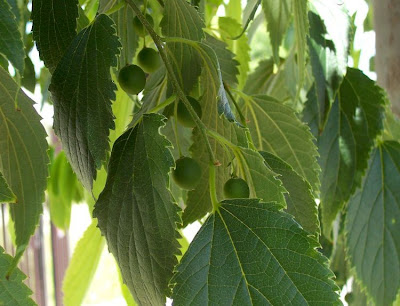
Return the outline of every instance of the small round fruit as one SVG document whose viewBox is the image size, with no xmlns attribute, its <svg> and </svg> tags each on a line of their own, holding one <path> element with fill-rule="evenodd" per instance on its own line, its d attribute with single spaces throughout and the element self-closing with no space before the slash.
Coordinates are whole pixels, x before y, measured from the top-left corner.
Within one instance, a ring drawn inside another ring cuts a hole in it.
<svg viewBox="0 0 400 306">
<path fill-rule="evenodd" d="M 137 16 L 135 16 L 133 20 L 133 27 L 137 35 L 144 37 L 146 36 L 147 32 L 143 25 Z M 154 25 L 154 21 L 150 14 L 145 14 L 145 17 L 148 22 L 153 28 Z"/>
<path fill-rule="evenodd" d="M 347 293 L 345 297 L 346 302 L 349 304 L 353 303 L 354 301 L 354 295 L 351 291 L 350 293 Z"/>
<path fill-rule="evenodd" d="M 176 162 L 176 168 L 172 171 L 172 176 L 177 185 L 184 189 L 190 190 L 194 188 L 200 179 L 202 172 L 200 166 L 197 161 L 189 157 L 180 157 Z"/>
<path fill-rule="evenodd" d="M 158 69 L 160 65 L 160 57 L 157 51 L 151 48 L 148 48 L 144 47 L 138 54 L 137 58 L 138 62 L 138 63 L 143 70 L 148 73 L 151 73 Z"/>
<path fill-rule="evenodd" d="M 146 77 L 144 72 L 139 66 L 135 65 L 127 65 L 121 69 L 118 76 L 118 80 L 119 84 L 124 91 L 130 94 L 135 95 L 142 91 L 144 89 L 146 82 Z"/>
<path fill-rule="evenodd" d="M 182 125 L 186 127 L 192 128 L 195 127 L 195 122 L 192 117 L 185 105 L 181 100 L 180 100 L 178 104 L 177 111 L 177 116 L 178 122 Z M 200 119 L 202 115 L 202 113 L 201 107 L 198 101 L 194 98 L 189 96 L 186 97 L 197 114 Z"/>
<path fill-rule="evenodd" d="M 246 181 L 240 178 L 230 178 L 224 185 L 224 196 L 229 199 L 236 198 L 249 198 L 250 193 L 248 185 Z"/>
</svg>

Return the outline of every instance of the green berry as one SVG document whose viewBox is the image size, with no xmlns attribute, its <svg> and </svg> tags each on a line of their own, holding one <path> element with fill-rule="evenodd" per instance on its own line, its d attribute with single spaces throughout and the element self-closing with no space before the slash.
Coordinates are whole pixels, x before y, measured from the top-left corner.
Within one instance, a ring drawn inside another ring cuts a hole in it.
<svg viewBox="0 0 400 306">
<path fill-rule="evenodd" d="M 172 173 L 172 176 L 177 185 L 184 189 L 190 190 L 194 188 L 200 179 L 202 171 L 198 162 L 193 159 L 189 157 L 180 157 L 176 162 L 176 166 Z"/>
<path fill-rule="evenodd" d="M 118 76 L 118 80 L 119 84 L 124 91 L 130 94 L 135 95 L 142 91 L 144 89 L 146 82 L 146 78 L 145 74 L 142 69 L 138 66 L 134 65 L 127 65 L 121 69 Z"/>
<path fill-rule="evenodd" d="M 138 36 L 145 37 L 147 34 L 147 32 L 143 25 L 137 16 L 135 16 L 133 20 L 133 27 L 135 31 Z M 154 25 L 154 21 L 150 14 L 145 14 L 145 17 L 148 22 L 153 28 Z"/>
<path fill-rule="evenodd" d="M 137 58 L 138 62 L 138 63 L 143 70 L 148 73 L 151 73 L 158 69 L 160 65 L 160 57 L 157 51 L 151 48 L 148 48 L 144 47 L 138 54 Z"/>
<path fill-rule="evenodd" d="M 354 301 L 354 295 L 351 291 L 350 293 L 347 293 L 345 297 L 345 299 L 348 304 L 352 304 Z"/>
<path fill-rule="evenodd" d="M 178 122 L 182 125 L 186 127 L 192 128 L 195 127 L 195 122 L 192 117 L 185 105 L 181 100 L 180 100 L 178 104 L 177 111 L 177 116 Z M 197 114 L 200 119 L 202 115 L 202 113 L 201 107 L 198 101 L 194 98 L 189 96 L 186 97 Z"/>
<path fill-rule="evenodd" d="M 224 185 L 224 196 L 229 199 L 236 198 L 249 198 L 250 193 L 248 185 L 246 181 L 240 178 L 230 178 Z"/>
</svg>

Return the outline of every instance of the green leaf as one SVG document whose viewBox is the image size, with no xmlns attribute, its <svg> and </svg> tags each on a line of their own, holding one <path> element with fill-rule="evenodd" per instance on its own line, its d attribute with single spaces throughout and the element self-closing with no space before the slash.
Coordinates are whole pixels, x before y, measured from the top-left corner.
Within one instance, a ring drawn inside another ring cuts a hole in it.
<svg viewBox="0 0 400 306">
<path fill-rule="evenodd" d="M 34 93 L 36 84 L 36 76 L 34 66 L 30 58 L 31 57 L 26 56 L 24 61 L 25 63 L 23 76 L 21 80 L 21 85 L 27 89 L 31 92 Z"/>
<path fill-rule="evenodd" d="M 0 67 L 0 171 L 3 175 L 8 185 L 15 195 L 17 199 L 17 203 L 10 206 L 12 219 L 15 221 L 16 243 L 18 247 L 16 255 L 16 263 L 22 254 L 29 241 L 30 237 L 34 232 L 42 210 L 42 205 L 47 182 L 48 170 L 48 163 L 46 133 L 44 128 L 40 122 L 41 119 L 33 107 L 33 101 L 28 98 L 18 86 L 6 71 Z"/>
<path fill-rule="evenodd" d="M 97 202 L 93 214 L 99 220 L 99 227 L 106 238 L 110 250 L 118 262 L 124 281 L 139 304 L 160 305 L 165 304 L 165 296 L 169 294 L 168 282 L 172 274 L 179 253 L 179 249 L 177 225 L 180 221 L 179 208 L 174 202 L 169 190 L 169 173 L 174 164 L 173 158 L 169 149 L 170 144 L 164 136 L 160 135 L 159 130 L 163 124 L 163 116 L 156 114 L 146 114 L 136 127 L 128 130 L 115 142 L 111 156 L 107 181 L 106 185 Z"/>
<path fill-rule="evenodd" d="M 78 14 L 78 0 L 32 0 L 32 13 L 31 17 L 33 22 L 32 32 L 33 30 L 33 38 L 36 42 L 40 57 L 44 62 L 46 67 L 53 73 L 76 35 L 76 31 Z"/>
<path fill-rule="evenodd" d="M 9 255 L 5 253 L 3 248 L 0 245 L 0 304 L 6 306 L 20 306 L 36 305 L 31 298 L 32 293 L 31 289 L 26 286 L 24 282 L 26 275 L 18 268 L 15 269 L 8 279 L 6 278 L 8 271 L 8 269 L 14 259 Z"/>
<path fill-rule="evenodd" d="M 271 169 L 271 170 L 280 175 L 279 178 L 288 192 L 285 194 L 287 206 L 287 212 L 295 217 L 296 221 L 307 231 L 315 235 L 319 235 L 320 231 L 320 225 L 318 217 L 318 208 L 315 201 L 310 184 L 302 177 L 295 172 L 291 166 L 278 157 L 268 152 L 260 152 L 266 163 Z"/>
<path fill-rule="evenodd" d="M 164 11 L 164 16 L 160 24 L 163 35 L 169 37 L 179 37 L 195 41 L 199 41 L 204 40 L 205 36 L 203 29 L 205 26 L 196 9 L 190 5 L 186 0 L 170 0 L 165 2 Z M 195 84 L 201 73 L 201 62 L 197 53 L 197 52 L 188 45 L 181 43 L 174 42 L 170 43 L 167 43 L 167 49 L 170 57 L 171 57 L 175 74 L 183 87 L 184 91 L 188 94 Z"/>
<path fill-rule="evenodd" d="M 111 100 L 115 100 L 116 85 L 111 81 L 110 67 L 117 64 L 116 56 L 119 52 L 120 45 L 116 35 L 113 21 L 107 15 L 99 15 L 91 25 L 79 33 L 70 46 L 54 72 L 49 90 L 51 91 L 54 104 L 54 130 L 61 140 L 68 159 L 79 179 L 88 190 L 92 189 L 93 180 L 96 176 L 96 168 L 100 168 L 102 163 L 106 159 L 106 154 L 109 149 L 109 129 L 115 129 L 111 107 Z"/>
<path fill-rule="evenodd" d="M 10 189 L 1 172 L 0 173 L 0 202 L 3 203 L 11 203 L 16 201 L 16 197 Z"/>
<path fill-rule="evenodd" d="M 368 169 L 361 187 L 349 201 L 346 221 L 347 251 L 352 265 L 355 269 L 357 277 L 367 291 L 368 295 L 372 297 L 377 305 L 392 305 L 400 288 L 400 229 L 399 225 L 400 215 L 400 143 L 392 141 L 388 141 L 381 144 L 372 152 Z"/>
<path fill-rule="evenodd" d="M 316 157 L 317 155 L 317 149 L 313 142 L 313 138 L 307 126 L 300 122 L 291 108 L 281 103 L 270 97 L 261 95 L 249 97 L 246 101 L 243 112 L 244 116 L 249 120 L 248 124 L 254 143 L 258 150 L 263 151 L 267 151 L 278 156 L 291 166 L 300 175 L 306 179 L 312 186 L 314 191 L 318 190 L 319 184 L 318 174 L 319 168 Z"/>
<path fill-rule="evenodd" d="M 175 305 L 283 305 L 287 304 L 302 305 L 340 305 L 339 297 L 335 291 L 339 290 L 331 279 L 333 273 L 326 267 L 327 259 L 314 249 L 319 245 L 317 241 L 311 237 L 287 214 L 279 210 L 276 205 L 269 203 L 261 203 L 256 199 L 223 201 L 218 211 L 207 219 L 185 254 L 171 282 L 174 287 L 172 297 Z"/>
<path fill-rule="evenodd" d="M 0 54 L 3 54 L 13 65 L 19 72 L 22 76 L 24 69 L 24 63 L 25 53 L 21 35 L 19 31 L 19 26 L 9 4 L 6 0 L 0 0 Z"/>
<path fill-rule="evenodd" d="M 320 155 L 319 162 L 322 168 L 321 179 L 321 199 L 323 231 L 326 236 L 330 236 L 332 223 L 345 203 L 361 182 L 361 178 L 367 166 L 369 154 L 375 139 L 381 132 L 383 128 L 384 107 L 387 101 L 383 90 L 359 70 L 349 68 L 340 88 L 336 99 L 329 114 L 325 128 L 318 140 L 318 146 Z"/>
<path fill-rule="evenodd" d="M 282 0 L 278 1 L 274 0 L 262 0 L 262 4 L 264 12 L 267 22 L 267 28 L 270 35 L 273 53 L 274 60 L 277 65 L 280 61 L 279 54 L 279 48 L 281 44 L 283 38 L 288 28 L 291 18 L 291 10 L 292 0 Z"/>
<path fill-rule="evenodd" d="M 118 270 L 119 280 L 120 282 L 121 292 L 125 300 L 127 306 L 135 306 L 137 305 L 133 298 L 132 294 L 130 293 L 129 289 L 125 283 L 123 281 L 121 273 L 119 269 Z"/>
<path fill-rule="evenodd" d="M 303 84 L 306 71 L 306 66 L 307 44 L 307 38 L 309 34 L 309 26 L 307 13 L 308 11 L 308 0 L 298 0 L 292 2 L 293 6 L 294 26 L 295 30 L 296 42 L 297 56 L 298 74 L 299 78 L 298 89 L 298 93 L 300 93 L 300 90 Z"/>
<path fill-rule="evenodd" d="M 97 220 L 93 220 L 77 244 L 75 248 L 64 278 L 62 290 L 63 292 L 63 304 L 66 306 L 70 306 L 81 305 L 87 291 L 91 283 L 91 281 L 95 273 L 105 244 L 105 240 L 101 235 L 100 231 L 97 227 Z"/>
<path fill-rule="evenodd" d="M 250 50 L 249 41 L 246 34 L 244 34 L 239 38 L 233 41 L 232 38 L 239 35 L 242 31 L 241 24 L 237 21 L 231 18 L 224 17 L 220 17 L 218 20 L 219 27 L 222 32 L 222 36 L 224 40 L 228 45 L 230 50 L 236 55 L 235 60 L 237 60 L 239 64 L 239 74 L 238 76 L 239 84 L 238 88 L 243 88 L 246 82 L 249 70 L 250 56 Z"/>
</svg>

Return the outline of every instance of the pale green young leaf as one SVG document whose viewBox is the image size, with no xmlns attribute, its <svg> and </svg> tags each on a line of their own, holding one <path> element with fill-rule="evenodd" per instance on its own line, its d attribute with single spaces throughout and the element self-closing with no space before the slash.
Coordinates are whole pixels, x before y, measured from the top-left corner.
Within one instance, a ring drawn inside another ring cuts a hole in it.
<svg viewBox="0 0 400 306">
<path fill-rule="evenodd" d="M 25 306 L 36 305 L 34 301 L 31 298 L 32 293 L 31 289 L 26 286 L 24 282 L 26 275 L 18 268 L 15 269 L 8 279 L 6 278 L 8 271 L 9 267 L 13 261 L 12 257 L 4 252 L 4 250 L 0 245 L 0 305 L 9 306 Z"/>
<path fill-rule="evenodd" d="M 298 85 L 298 93 L 299 93 L 304 81 L 306 70 L 307 41 L 307 38 L 309 34 L 308 9 L 308 0 L 296 0 L 292 2 L 293 4 L 293 11 L 294 23 L 296 42 L 297 55 L 298 75 L 299 80 Z"/>
<path fill-rule="evenodd" d="M 269 203 L 261 203 L 256 199 L 238 199 L 223 202 L 219 209 L 207 219 L 184 255 L 171 282 L 174 287 L 172 296 L 175 305 L 283 305 L 287 304 L 300 305 L 341 305 L 337 292 L 338 288 L 331 279 L 333 273 L 327 268 L 327 259 L 315 249 L 319 243 L 300 227 L 291 216 L 279 210 L 279 206 Z"/>
<path fill-rule="evenodd" d="M 54 104 L 54 131 L 60 138 L 63 144 L 63 148 L 74 171 L 82 183 L 88 190 L 92 189 L 93 180 L 96 176 L 96 168 L 100 168 L 109 148 L 109 130 L 115 128 L 111 106 L 111 101 L 115 99 L 116 85 L 111 81 L 110 67 L 117 64 L 116 56 L 119 52 L 120 43 L 115 33 L 115 26 L 112 20 L 106 15 L 98 15 L 93 23 L 87 28 L 81 31 L 75 38 L 54 72 L 49 90 L 51 91 Z"/>
<path fill-rule="evenodd" d="M 17 198 L 16 203 L 10 206 L 11 211 L 11 215 L 15 223 L 16 243 L 18 247 L 16 258 L 20 256 L 25 248 L 28 244 L 30 237 L 34 232 L 39 220 L 39 217 L 42 212 L 42 205 L 44 198 L 44 193 L 47 184 L 48 168 L 48 158 L 47 151 L 48 145 L 46 139 L 47 135 L 44 128 L 40 122 L 41 119 L 33 107 L 33 101 L 26 96 L 6 71 L 0 67 L 0 171 L 3 175 L 9 187 L 13 192 Z"/>
<path fill-rule="evenodd" d="M 230 50 L 236 55 L 235 60 L 237 60 L 239 64 L 238 68 L 239 72 L 238 79 L 239 83 L 238 87 L 239 89 L 243 88 L 246 82 L 249 70 L 250 56 L 250 48 L 248 39 L 246 34 L 244 34 L 239 38 L 235 40 L 231 39 L 241 34 L 242 30 L 241 24 L 237 21 L 231 18 L 224 17 L 220 17 L 218 20 L 219 27 L 222 33 L 222 37 L 228 45 Z"/>
<path fill-rule="evenodd" d="M 349 201 L 346 220 L 347 251 L 352 266 L 355 270 L 358 279 L 377 305 L 391 305 L 395 300 L 400 288 L 400 229 L 399 225 L 400 217 L 400 144 L 394 141 L 382 142 L 372 153 L 367 171 L 362 186 Z"/>
<path fill-rule="evenodd" d="M 168 282 L 172 274 L 179 252 L 177 223 L 180 223 L 179 208 L 174 202 L 169 189 L 169 178 L 168 174 L 174 165 L 174 161 L 169 148 L 170 144 L 168 140 L 158 132 L 163 125 L 164 117 L 157 114 L 145 114 L 139 124 L 134 128 L 129 129 L 115 142 L 110 160 L 107 180 L 105 188 L 98 198 L 93 214 L 99 220 L 99 227 L 102 233 L 106 237 L 109 249 L 116 259 L 120 268 L 124 280 L 138 304 L 165 305 L 165 296 L 169 294 Z"/>
<path fill-rule="evenodd" d="M 0 54 L 3 54 L 13 65 L 19 72 L 22 76 L 24 69 L 24 63 L 25 53 L 21 35 L 19 31 L 19 26 L 17 22 L 16 17 L 12 11 L 11 7 L 7 0 L 0 0 Z"/>
<path fill-rule="evenodd" d="M 205 26 L 196 9 L 189 4 L 186 0 L 171 0 L 165 2 L 164 11 L 164 16 L 160 24 L 163 35 L 169 37 L 179 37 L 195 41 L 200 41 L 204 39 L 205 35 L 203 29 Z M 189 93 L 197 81 L 201 73 L 201 61 L 196 51 L 188 45 L 181 43 L 174 42 L 170 43 L 167 43 L 167 50 L 172 61 L 175 74 L 183 87 L 185 93 Z"/>
<path fill-rule="evenodd" d="M 12 203 L 16 201 L 16 197 L 10 189 L 1 172 L 0 173 L 0 202 L 3 203 Z"/>
<path fill-rule="evenodd" d="M 318 217 L 318 209 L 313 195 L 311 186 L 305 179 L 295 172 L 291 166 L 278 157 L 268 152 L 260 152 L 264 159 L 266 164 L 270 167 L 272 171 L 279 175 L 278 177 L 282 182 L 287 191 L 285 195 L 287 206 L 287 212 L 295 217 L 296 220 L 305 230 L 314 235 L 320 235 L 320 225 Z"/>
<path fill-rule="evenodd" d="M 292 0 L 282 0 L 278 1 L 274 0 L 262 0 L 262 4 L 264 13 L 267 21 L 267 29 L 269 33 L 271 41 L 273 53 L 274 60 L 277 65 L 280 61 L 279 54 L 279 48 L 290 23 L 291 19 Z"/>
<path fill-rule="evenodd" d="M 105 245 L 105 239 L 101 236 L 101 232 L 97 227 L 97 220 L 93 220 L 77 244 L 75 248 L 64 278 L 62 290 L 63 292 L 63 302 L 65 306 L 70 306 L 81 305 L 95 273 L 103 250 Z"/>
<path fill-rule="evenodd" d="M 346 76 L 343 81 L 330 111 L 325 128 L 317 141 L 320 155 L 319 162 L 322 170 L 321 177 L 321 204 L 323 229 L 325 236 L 330 237 L 332 223 L 351 195 L 360 184 L 362 176 L 367 166 L 369 153 L 373 146 L 376 136 L 382 132 L 383 126 L 384 107 L 387 102 L 386 97 L 382 89 L 360 71 L 355 69 L 348 68 Z"/>
<path fill-rule="evenodd" d="M 47 68 L 53 73 L 76 35 L 76 31 L 78 14 L 78 0 L 32 0 L 32 13 L 31 17 L 33 22 L 32 32 L 33 30 L 33 38 L 36 42 L 40 57 L 44 62 Z"/>
<path fill-rule="evenodd" d="M 302 123 L 297 117 L 291 108 L 270 97 L 258 95 L 249 97 L 246 102 L 243 109 L 243 114 L 249 122 L 248 125 L 256 147 L 261 151 L 266 151 L 278 156 L 291 166 L 296 172 L 307 180 L 311 185 L 314 191 L 318 190 L 319 186 L 319 181 L 318 177 L 319 171 L 319 166 L 317 160 L 317 149 L 313 142 L 313 138 L 307 126 Z"/>
</svg>

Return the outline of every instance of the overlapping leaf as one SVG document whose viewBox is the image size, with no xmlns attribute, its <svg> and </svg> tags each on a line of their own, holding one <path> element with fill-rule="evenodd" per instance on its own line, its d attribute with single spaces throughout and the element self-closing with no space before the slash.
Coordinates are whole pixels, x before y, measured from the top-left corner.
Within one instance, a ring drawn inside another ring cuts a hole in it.
<svg viewBox="0 0 400 306">
<path fill-rule="evenodd" d="M 171 0 L 165 2 L 164 11 L 164 16 L 160 25 L 162 30 L 162 34 L 168 37 L 179 37 L 195 41 L 200 41 L 204 39 L 205 35 L 202 29 L 206 27 L 195 8 L 190 5 L 186 0 Z M 173 63 L 174 72 L 184 89 L 185 93 L 189 93 L 197 81 L 199 76 L 201 73 L 201 61 L 196 51 L 187 44 L 175 42 L 167 43 L 168 52 Z"/>
<path fill-rule="evenodd" d="M 317 154 L 317 149 L 312 140 L 312 136 L 307 127 L 299 121 L 291 108 L 267 96 L 254 96 L 249 98 L 244 107 L 243 113 L 249 121 L 248 125 L 256 147 L 261 151 L 267 151 L 276 155 L 292 166 L 295 171 L 309 182 L 315 191 L 318 188 L 319 183 L 318 176 L 319 167 L 316 158 Z"/>
<path fill-rule="evenodd" d="M 355 269 L 357 277 L 367 290 L 368 295 L 372 297 L 377 305 L 392 305 L 400 288 L 400 229 L 399 225 L 400 215 L 400 143 L 392 141 L 388 141 L 381 144 L 372 152 L 368 169 L 361 188 L 356 193 L 349 201 L 346 220 L 347 250 L 352 265 Z"/>
<path fill-rule="evenodd" d="M 15 202 L 16 201 L 16 197 L 10 189 L 2 174 L 0 173 L 0 202 L 5 203 Z"/>
<path fill-rule="evenodd" d="M 16 268 L 9 278 L 6 278 L 8 271 L 10 265 L 13 259 L 9 254 L 4 253 L 4 249 L 0 245 L 0 304 L 6 306 L 25 306 L 36 305 L 31 298 L 32 292 L 24 283 L 26 276 L 20 269 Z"/>
<path fill-rule="evenodd" d="M 273 0 L 262 0 L 262 4 L 264 12 L 267 22 L 267 28 L 270 36 L 272 47 L 274 60 L 277 65 L 280 61 L 279 54 L 279 49 L 280 45 L 289 25 L 291 18 L 292 0 L 283 0 L 279 1 Z"/>
<path fill-rule="evenodd" d="M 40 57 L 44 62 L 47 68 L 53 73 L 76 35 L 76 31 L 78 14 L 78 0 L 32 0 L 32 6 L 33 38 L 36 42 Z"/>
<path fill-rule="evenodd" d="M 287 304 L 302 305 L 340 305 L 339 295 L 334 291 L 339 290 L 331 279 L 333 273 L 326 267 L 327 259 L 316 250 L 318 243 L 293 220 L 291 216 L 279 210 L 279 206 L 269 203 L 260 203 L 257 199 L 223 201 L 218 211 L 211 215 L 204 224 L 184 255 L 171 282 L 174 287 L 172 297 L 175 305 L 283 305 Z"/>
<path fill-rule="evenodd" d="M 300 223 L 305 230 L 313 234 L 320 234 L 320 226 L 318 218 L 318 209 L 313 195 L 311 186 L 305 179 L 295 172 L 291 166 L 278 157 L 268 152 L 260 152 L 268 166 L 276 173 L 280 175 L 279 177 L 288 192 L 285 194 L 287 206 L 287 212 L 295 217 L 296 221 Z"/>
<path fill-rule="evenodd" d="M 54 102 L 54 130 L 61 139 L 64 149 L 74 171 L 83 184 L 90 191 L 92 187 L 92 181 L 96 176 L 96 168 L 100 168 L 101 164 L 105 160 L 109 145 L 108 141 L 109 129 L 114 129 L 113 117 L 111 107 L 111 100 L 115 100 L 115 84 L 111 81 L 110 67 L 116 65 L 116 56 L 119 52 L 120 43 L 115 35 L 115 29 L 113 21 L 107 15 L 99 15 L 89 27 L 81 31 L 73 41 L 54 72 L 49 90 L 51 91 Z"/>
<path fill-rule="evenodd" d="M 381 133 L 383 126 L 383 117 L 386 100 L 384 92 L 359 70 L 349 68 L 340 88 L 336 99 L 329 114 L 325 128 L 318 140 L 318 145 L 320 156 L 319 162 L 322 168 L 321 179 L 321 194 L 322 216 L 325 234 L 329 237 L 333 220 L 354 191 L 360 185 L 362 175 L 367 166 L 369 153 L 372 148 L 376 136 Z"/>
<path fill-rule="evenodd" d="M 17 198 L 16 203 L 10 206 L 11 211 L 11 215 L 15 223 L 16 242 L 18 247 L 16 258 L 21 255 L 35 229 L 42 211 L 42 205 L 44 198 L 44 191 L 46 188 L 48 172 L 48 163 L 46 133 L 40 122 L 41 119 L 33 107 L 33 101 L 26 96 L 6 71 L 0 67 L 0 171 L 3 175 L 8 185 Z"/>
<path fill-rule="evenodd" d="M 23 44 L 19 30 L 19 26 L 17 22 L 16 17 L 12 11 L 10 6 L 7 0 L 0 0 L 0 54 L 3 54 L 13 65 L 19 72 L 22 76 L 24 69 L 24 63 L 25 53 Z"/>
<path fill-rule="evenodd" d="M 298 74 L 299 78 L 298 91 L 299 93 L 304 81 L 306 65 L 307 45 L 307 38 L 309 34 L 308 9 L 308 0 L 298 0 L 293 2 L 293 9 L 294 23 L 296 42 L 297 56 Z"/>
<path fill-rule="evenodd" d="M 177 260 L 176 256 L 179 252 L 177 224 L 180 220 L 178 215 L 179 209 L 173 200 L 169 190 L 169 179 L 168 174 L 174 165 L 173 158 L 168 148 L 170 144 L 165 137 L 159 134 L 159 130 L 163 123 L 163 116 L 156 114 L 146 114 L 136 127 L 128 130 L 115 142 L 109 165 L 109 171 L 106 185 L 95 206 L 94 215 L 99 220 L 99 227 L 107 240 L 109 248 L 117 260 L 124 280 L 137 302 L 141 304 L 160 305 L 165 304 L 165 295 L 169 294 L 168 283 Z"/>
</svg>

